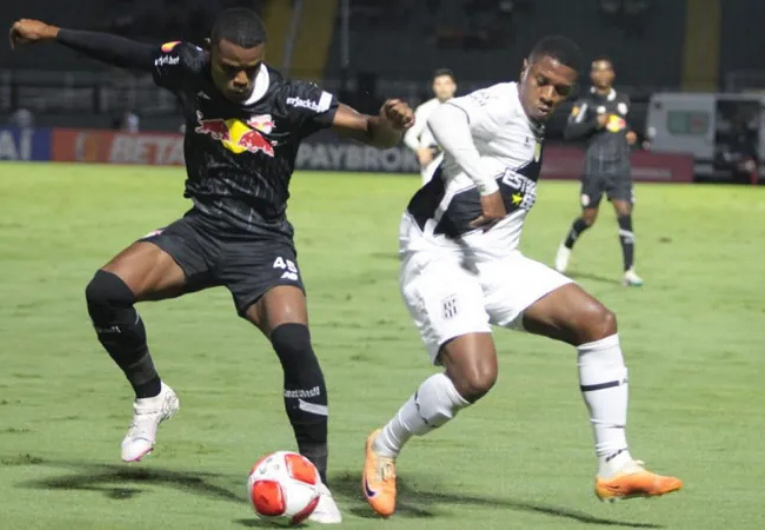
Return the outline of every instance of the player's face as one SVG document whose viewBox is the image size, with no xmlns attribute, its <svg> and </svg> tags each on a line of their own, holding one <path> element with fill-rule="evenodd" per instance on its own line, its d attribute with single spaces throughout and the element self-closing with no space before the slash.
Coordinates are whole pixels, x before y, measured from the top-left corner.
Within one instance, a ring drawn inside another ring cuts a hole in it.
<svg viewBox="0 0 765 530">
<path fill-rule="evenodd" d="M 227 99 L 236 102 L 241 102 L 247 99 L 252 92 L 255 79 L 264 60 L 265 45 L 261 45 L 251 48 L 243 48 L 225 40 L 221 40 L 218 44 L 212 46 L 211 55 L 211 75 L 216 86 Z"/>
<path fill-rule="evenodd" d="M 612 64 L 608 61 L 596 61 L 592 63 L 591 72 L 591 80 L 594 86 L 601 89 L 610 88 L 614 80 L 615 75 Z"/>
<path fill-rule="evenodd" d="M 533 120 L 546 121 L 556 108 L 570 96 L 578 78 L 578 72 L 549 56 L 543 56 L 536 59 L 531 63 L 525 62 L 519 90 L 522 105 L 527 115 Z"/>
<path fill-rule="evenodd" d="M 457 86 L 451 76 L 447 75 L 442 75 L 434 78 L 432 87 L 434 94 L 439 101 L 446 101 L 452 98 L 456 91 Z"/>
</svg>

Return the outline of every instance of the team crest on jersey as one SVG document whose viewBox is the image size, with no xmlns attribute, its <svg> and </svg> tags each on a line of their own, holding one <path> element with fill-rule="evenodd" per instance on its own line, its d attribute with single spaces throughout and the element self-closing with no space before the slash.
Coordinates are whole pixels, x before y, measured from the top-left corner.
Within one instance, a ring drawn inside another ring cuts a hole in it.
<svg viewBox="0 0 765 530">
<path fill-rule="evenodd" d="M 622 115 L 626 115 L 628 112 L 628 108 L 626 104 L 627 103 L 621 102 L 617 105 L 618 110 Z"/>
<path fill-rule="evenodd" d="M 581 110 L 579 106 L 574 106 L 571 111 L 571 116 L 575 117 L 579 115 L 580 111 Z"/>
<path fill-rule="evenodd" d="M 238 119 L 204 119 L 202 113 L 197 111 L 198 126 L 193 130 L 198 134 L 208 135 L 213 139 L 221 142 L 226 149 L 236 154 L 247 152 L 254 154 L 260 152 L 270 157 L 275 157 L 274 146 L 262 135 L 273 129 L 273 123 L 270 119 L 253 122 L 253 118 L 248 119 L 246 124 Z M 255 117 L 260 118 L 271 117 L 267 115 Z"/>
<path fill-rule="evenodd" d="M 181 41 L 171 41 L 161 45 L 161 51 L 166 53 L 172 51 L 177 45 L 181 43 Z"/>
</svg>

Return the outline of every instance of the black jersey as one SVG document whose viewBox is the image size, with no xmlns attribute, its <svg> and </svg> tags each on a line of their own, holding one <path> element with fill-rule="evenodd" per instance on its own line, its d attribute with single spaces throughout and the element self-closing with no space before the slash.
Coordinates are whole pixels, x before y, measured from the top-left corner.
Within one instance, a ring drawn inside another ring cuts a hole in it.
<svg viewBox="0 0 765 530">
<path fill-rule="evenodd" d="M 289 184 L 301 140 L 320 129 L 330 127 L 338 106 L 336 98 L 311 83 L 285 80 L 279 72 L 263 65 L 257 75 L 252 96 L 245 102 L 235 103 L 224 98 L 215 87 L 210 76 L 209 54 L 196 46 L 182 42 L 172 42 L 164 45 L 156 51 L 153 73 L 156 84 L 176 94 L 182 105 L 186 123 L 184 150 L 187 173 L 185 196 L 192 199 L 196 208 L 210 217 L 248 232 L 279 231 L 292 235 L 292 229 L 285 216 Z"/>
<path fill-rule="evenodd" d="M 629 130 L 627 118 L 630 108 L 630 100 L 626 94 L 619 93 L 612 89 L 607 96 L 600 95 L 593 89 L 574 104 L 566 130 L 566 137 L 570 139 L 583 139 L 587 141 L 586 165 L 593 172 L 609 172 L 616 168 L 629 167 L 630 150 L 626 140 L 626 134 Z M 600 115 L 609 115 L 605 128 L 599 129 L 597 121 Z"/>
</svg>

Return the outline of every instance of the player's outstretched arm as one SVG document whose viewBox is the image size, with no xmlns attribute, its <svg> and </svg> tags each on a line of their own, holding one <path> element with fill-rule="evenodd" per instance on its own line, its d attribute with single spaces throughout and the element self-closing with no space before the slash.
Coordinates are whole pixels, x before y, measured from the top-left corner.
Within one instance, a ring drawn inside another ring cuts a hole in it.
<svg viewBox="0 0 765 530">
<path fill-rule="evenodd" d="M 335 114 L 332 126 L 333 130 L 341 135 L 382 149 L 395 146 L 400 140 L 403 132 L 414 124 L 414 118 L 412 110 L 406 103 L 396 99 L 392 99 L 385 102 L 377 116 L 372 116 L 359 113 L 347 105 L 340 104 Z"/>
<path fill-rule="evenodd" d="M 36 20 L 22 19 L 14 23 L 10 31 L 11 48 L 21 45 L 33 44 L 41 42 L 57 42 L 91 57 L 112 65 L 150 70 L 153 68 L 155 47 L 147 44 L 141 43 L 110 34 L 64 29 Z"/>
</svg>

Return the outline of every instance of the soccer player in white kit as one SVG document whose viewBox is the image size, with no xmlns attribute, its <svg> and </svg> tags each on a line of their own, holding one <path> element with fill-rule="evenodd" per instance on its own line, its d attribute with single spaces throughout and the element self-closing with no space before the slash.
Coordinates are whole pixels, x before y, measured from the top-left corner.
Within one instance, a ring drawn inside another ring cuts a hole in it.
<svg viewBox="0 0 765 530">
<path fill-rule="evenodd" d="M 536 182 L 540 172 L 545 119 L 570 95 L 578 77 L 582 56 L 576 44 L 563 37 L 548 37 L 540 41 L 525 60 L 519 83 L 502 83 L 453 100 L 439 107 L 428 123 L 446 158 L 431 182 L 417 192 L 402 219 L 400 231 L 401 289 L 406 303 L 434 364 L 441 365 L 446 371 L 427 378 L 386 425 L 368 435 L 362 483 L 363 493 L 377 514 L 388 516 L 395 512 L 396 494 L 395 460 L 405 443 L 414 435 L 422 436 L 452 420 L 458 411 L 475 403 L 491 389 L 498 375 L 497 358 L 490 325 L 525 331 L 565 342 L 577 348 L 580 389 L 590 413 L 598 464 L 594 493 L 602 500 L 661 495 L 680 489 L 681 480 L 652 473 L 630 455 L 625 434 L 628 399 L 628 379 L 613 313 L 561 273 L 523 256 L 517 248 L 524 221 L 536 198 Z"/>
<path fill-rule="evenodd" d="M 434 72 L 432 83 L 432 90 L 435 97 L 418 106 L 415 110 L 415 124 L 404 134 L 404 142 L 417 156 L 421 168 L 422 184 L 427 184 L 431 179 L 437 168 L 443 159 L 443 155 L 434 137 L 427 125 L 427 121 L 431 114 L 445 102 L 453 98 L 457 89 L 456 80 L 454 74 L 450 69 L 442 68 Z"/>
</svg>

